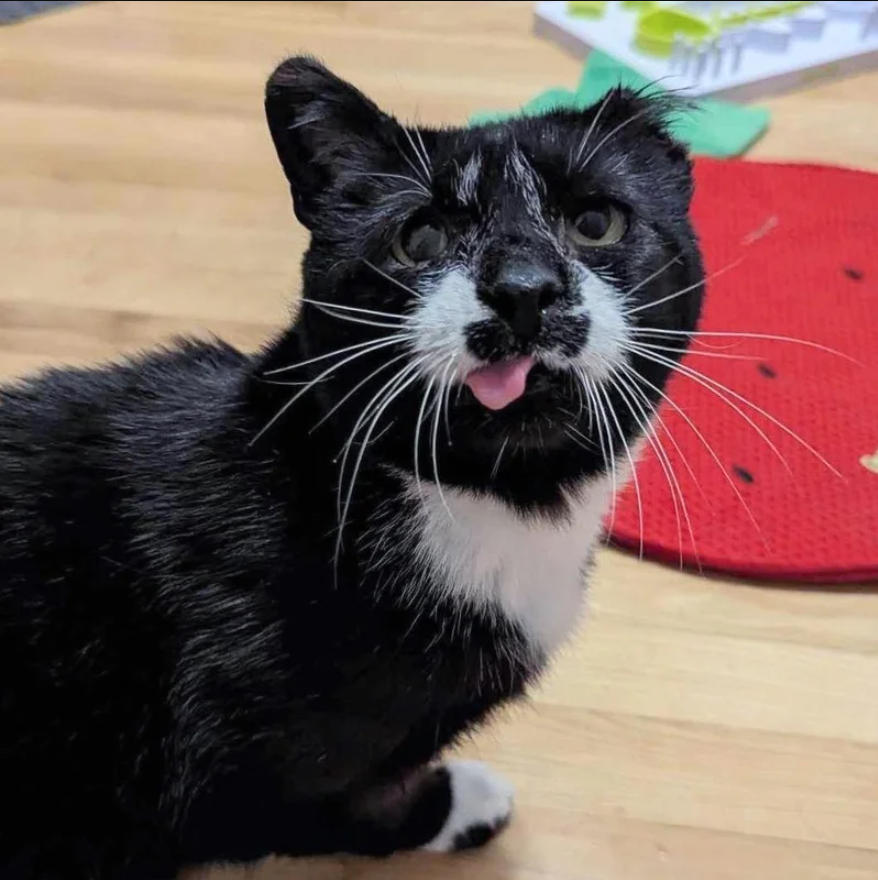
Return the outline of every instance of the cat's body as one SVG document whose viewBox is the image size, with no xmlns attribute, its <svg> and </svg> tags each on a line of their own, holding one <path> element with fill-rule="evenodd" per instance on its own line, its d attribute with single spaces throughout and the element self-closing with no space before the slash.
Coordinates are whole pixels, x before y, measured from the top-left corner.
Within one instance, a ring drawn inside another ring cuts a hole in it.
<svg viewBox="0 0 878 880">
<path fill-rule="evenodd" d="M 292 60 L 269 84 L 269 119 L 302 217 L 315 237 L 305 264 L 305 296 L 326 306 L 306 308 L 295 325 L 257 357 L 217 344 L 187 344 L 95 371 L 56 371 L 0 391 L 0 800 L 8 817 L 0 828 L 0 879 L 164 880 L 185 865 L 335 851 L 380 854 L 420 846 L 443 850 L 485 841 L 508 821 L 511 794 L 504 783 L 476 764 L 432 765 L 441 750 L 504 704 L 521 696 L 574 625 L 583 599 L 583 580 L 617 477 L 606 462 L 625 461 L 641 421 L 607 391 L 577 391 L 553 372 L 588 339 L 595 384 L 615 356 L 612 327 L 623 327 L 603 276 L 656 299 L 691 284 L 691 294 L 663 309 L 663 326 L 691 329 L 697 316 L 701 269 L 687 220 L 688 166 L 657 127 L 649 166 L 619 179 L 633 192 L 637 173 L 660 188 L 676 180 L 677 194 L 642 194 L 671 216 L 658 238 L 644 226 L 621 265 L 599 274 L 558 268 L 556 298 L 571 297 L 572 312 L 549 334 L 558 306 L 502 316 L 512 336 L 494 326 L 459 265 L 408 278 L 409 255 L 376 265 L 385 227 L 421 208 L 404 202 L 425 194 L 393 191 L 409 167 L 377 162 L 375 175 L 360 172 L 368 157 L 365 117 L 379 130 L 394 123 L 310 61 Z M 486 197 L 494 153 L 505 157 L 505 176 L 544 238 L 556 235 L 536 205 L 548 197 L 533 139 L 539 122 L 520 130 L 500 128 L 454 134 L 460 205 Z M 360 189 L 339 202 L 333 149 L 340 165 L 388 182 L 389 194 Z M 412 323 L 396 361 L 409 372 L 379 374 L 399 350 L 367 341 L 408 311 Z M 283 134 L 322 125 L 336 101 L 336 140 L 289 145 L 312 153 L 291 158 Z M 667 370 L 643 364 L 642 411 L 655 402 Z M 450 342 L 467 347 L 453 391 L 456 348 L 442 350 L 441 371 L 419 377 L 432 354 Z M 421 254 L 437 247 L 436 226 L 415 228 L 406 245 Z M 576 143 L 600 130 L 595 122 L 558 118 L 555 131 L 571 125 Z M 485 267 L 497 262 L 496 247 L 460 234 Z M 619 433 L 597 431 L 597 411 L 612 407 Z M 440 166 L 443 135 L 423 131 L 430 152 Z M 529 238 L 508 232 L 504 247 L 523 254 Z M 293 366 L 313 386 L 278 385 Z M 355 150 L 344 150 L 344 130 L 356 132 Z"/>
<path fill-rule="evenodd" d="M 9 391 L 0 410 L 0 572 L 0 684 L 4 722 L 0 728 L 2 795 L 8 817 L 0 833 L 4 858 L 26 841 L 48 862 L 72 868 L 78 840 L 90 840 L 114 860 L 141 837 L 144 857 L 167 853 L 185 862 L 264 855 L 282 842 L 275 824 L 284 823 L 290 851 L 324 850 L 337 832 L 329 823 L 319 836 L 303 827 L 322 799 L 412 769 L 429 760 L 460 728 L 480 718 L 499 700 L 518 695 L 537 668 L 520 633 L 473 618 L 460 622 L 458 607 L 400 606 L 395 594 L 378 589 L 382 568 L 354 580 L 332 571 L 333 531 L 326 462 L 308 436 L 268 458 L 248 452 L 247 441 L 271 413 L 241 411 L 242 377 L 256 364 L 227 349 L 189 346 L 184 352 L 98 373 L 59 373 L 19 394 Z M 398 510 L 407 505 L 399 477 L 378 478 L 372 490 Z M 416 537 L 399 530 L 396 565 L 414 554 Z M 199 792 L 218 781 L 231 792 L 221 809 Z M 493 652 L 505 640 L 504 658 Z"/>
</svg>

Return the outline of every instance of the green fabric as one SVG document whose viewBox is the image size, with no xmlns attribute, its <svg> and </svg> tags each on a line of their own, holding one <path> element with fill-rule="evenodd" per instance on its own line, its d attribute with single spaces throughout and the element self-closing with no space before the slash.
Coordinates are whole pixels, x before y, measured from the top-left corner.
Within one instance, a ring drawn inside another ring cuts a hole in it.
<svg viewBox="0 0 878 880">
<path fill-rule="evenodd" d="M 710 98 L 704 98 L 693 101 L 695 110 L 675 113 L 670 120 L 670 130 L 679 139 L 687 144 L 693 153 L 723 158 L 742 154 L 762 135 L 768 126 L 770 117 L 768 110 L 760 107 L 748 107 Z M 649 87 L 650 81 L 604 53 L 592 49 L 576 91 L 559 88 L 549 89 L 525 104 L 519 111 L 505 112 L 480 112 L 473 115 L 471 125 L 499 121 L 518 114 L 533 115 L 558 107 L 583 108 L 598 102 L 609 89 L 621 84 L 637 89 Z M 653 86 L 659 92 L 661 86 Z"/>
</svg>

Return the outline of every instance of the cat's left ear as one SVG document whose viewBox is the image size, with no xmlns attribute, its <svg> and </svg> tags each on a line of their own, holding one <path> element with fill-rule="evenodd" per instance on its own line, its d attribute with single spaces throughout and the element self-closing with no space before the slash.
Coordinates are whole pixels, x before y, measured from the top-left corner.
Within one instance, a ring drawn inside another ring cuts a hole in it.
<svg viewBox="0 0 878 880">
<path fill-rule="evenodd" d="M 315 59 L 308 56 L 294 56 L 282 62 L 270 77 L 266 85 L 265 106 L 269 128 L 282 166 L 290 184 L 296 215 L 305 226 L 312 229 L 324 198 L 342 170 L 373 167 L 399 138 L 401 131 L 398 123 L 353 86 L 333 74 Z"/>
</svg>

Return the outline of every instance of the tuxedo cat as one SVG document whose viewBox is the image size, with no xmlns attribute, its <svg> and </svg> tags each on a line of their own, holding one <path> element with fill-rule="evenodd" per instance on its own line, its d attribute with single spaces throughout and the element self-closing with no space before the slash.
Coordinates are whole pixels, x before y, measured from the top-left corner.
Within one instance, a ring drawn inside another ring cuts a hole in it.
<svg viewBox="0 0 878 880">
<path fill-rule="evenodd" d="M 663 126 L 663 102 L 620 88 L 594 106 L 467 128 L 407 128 L 311 58 L 294 57 L 279 65 L 266 86 L 267 119 L 299 220 L 312 236 L 303 264 L 303 300 L 293 323 L 255 357 L 223 344 L 184 341 L 122 363 L 95 369 L 53 369 L 0 390 L 0 803 L 0 879 L 166 880 L 185 866 L 334 852 L 380 855 L 411 848 L 446 851 L 483 844 L 508 823 L 513 805 L 510 785 L 481 763 L 439 759 L 444 749 L 526 691 L 575 624 L 602 521 L 666 384 L 667 368 L 638 354 L 637 333 L 645 327 L 685 331 L 667 346 L 677 358 L 698 318 L 704 274 L 688 214 L 692 185 L 688 157 Z"/>
</svg>

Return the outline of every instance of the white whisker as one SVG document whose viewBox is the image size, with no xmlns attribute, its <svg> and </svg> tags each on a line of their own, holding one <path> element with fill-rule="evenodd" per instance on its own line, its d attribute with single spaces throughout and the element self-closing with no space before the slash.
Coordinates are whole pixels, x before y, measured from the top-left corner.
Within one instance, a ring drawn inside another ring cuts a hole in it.
<svg viewBox="0 0 878 880">
<path fill-rule="evenodd" d="M 624 298 L 628 298 L 665 272 L 669 268 L 676 263 L 680 263 L 681 259 L 680 255 L 675 255 L 658 269 L 642 280 L 624 294 Z"/>
<path fill-rule="evenodd" d="M 252 439 L 248 445 L 253 446 L 275 424 L 283 417 L 296 402 L 312 387 L 339 368 L 356 359 L 372 352 L 397 344 L 398 340 L 393 338 L 385 339 L 373 343 L 372 347 L 358 351 L 344 359 L 340 362 L 332 365 L 309 382 L 290 398 Z"/>
<path fill-rule="evenodd" d="M 574 167 L 577 167 L 585 148 L 593 133 L 605 109 L 613 95 L 612 91 L 608 91 L 591 122 L 576 152 L 575 156 L 571 155 L 568 164 L 567 174 L 569 175 Z"/>
<path fill-rule="evenodd" d="M 428 381 L 424 391 L 421 403 L 416 420 L 414 435 L 414 455 L 413 466 L 416 485 L 423 498 L 422 482 L 420 476 L 420 469 L 419 465 L 420 457 L 420 439 L 423 422 L 429 405 L 431 391 L 436 380 L 435 376 Z"/>
<path fill-rule="evenodd" d="M 606 404 L 606 409 L 615 427 L 631 469 L 631 475 L 634 485 L 637 507 L 640 540 L 639 545 L 639 559 L 644 559 L 644 511 L 642 497 L 634 459 L 618 418 L 613 409 L 607 390 L 603 386 L 595 384 L 595 390 L 603 399 Z"/>
<path fill-rule="evenodd" d="M 685 565 L 682 527 L 680 517 L 681 512 L 689 535 L 699 572 L 703 573 L 692 523 L 679 480 L 674 470 L 673 465 L 649 416 L 641 401 L 637 397 L 637 391 L 622 375 L 616 374 L 616 389 L 626 402 L 632 415 L 635 419 L 648 442 L 655 452 L 668 484 L 675 512 L 679 547 L 680 570 L 682 571 Z"/>
<path fill-rule="evenodd" d="M 675 348 L 668 346 L 662 346 L 644 342 L 639 342 L 638 346 L 652 351 L 665 352 L 681 356 L 685 355 L 742 361 L 759 361 L 762 359 L 753 355 L 735 355 L 709 351 L 698 351 L 691 348 Z"/>
<path fill-rule="evenodd" d="M 779 457 L 787 471 L 791 473 L 791 470 L 783 457 L 774 445 L 758 427 L 742 411 L 729 401 L 722 397 L 723 393 L 748 406 L 798 443 L 818 460 L 831 472 L 840 479 L 845 480 L 843 474 L 834 467 L 831 463 L 798 434 L 766 411 L 748 399 L 730 389 L 726 386 L 690 367 L 672 362 L 660 355 L 650 354 L 652 358 L 660 361 L 697 382 L 707 389 L 712 391 L 743 416 L 757 430 Z"/>
<path fill-rule="evenodd" d="M 437 398 L 433 420 L 431 445 L 434 477 L 441 503 L 445 509 L 451 521 L 455 523 L 455 518 L 447 502 L 439 475 L 438 460 L 438 438 L 441 415 L 441 403 L 446 387 L 449 382 L 449 371 L 453 368 L 456 358 L 456 354 L 450 358 L 437 388 Z"/>
<path fill-rule="evenodd" d="M 390 282 L 396 285 L 409 294 L 413 296 L 417 299 L 422 299 L 422 295 L 402 282 L 387 273 L 367 259 L 362 259 L 362 262 L 378 274 Z"/>
<path fill-rule="evenodd" d="M 610 425 L 604 408 L 597 394 L 595 385 L 584 371 L 580 369 L 579 374 L 583 382 L 583 386 L 590 405 L 590 411 L 594 412 L 598 438 L 605 469 L 610 474 L 612 483 L 612 495 L 610 515 L 607 531 L 611 533 L 615 525 L 617 509 L 618 481 L 616 463 L 613 448 Z"/>
<path fill-rule="evenodd" d="M 704 278 L 684 288 L 667 295 L 664 297 L 654 301 L 650 301 L 625 312 L 629 316 L 645 310 L 653 308 L 671 301 L 705 285 L 712 280 L 732 270 L 741 264 L 744 258 L 742 257 L 737 260 L 710 274 Z"/>
<path fill-rule="evenodd" d="M 327 421 L 328 421 L 335 412 L 361 388 L 381 372 L 399 361 L 410 357 L 410 352 L 404 352 L 384 363 L 358 383 L 350 390 L 330 409 L 321 418 L 308 432 L 313 433 Z"/>
<path fill-rule="evenodd" d="M 369 348 L 380 344 L 391 339 L 397 339 L 394 335 L 377 339 L 371 339 L 329 352 L 319 356 L 284 367 L 278 368 L 265 372 L 263 376 L 270 376 L 311 365 L 318 362 L 353 351 Z M 404 339 L 401 335 L 399 339 Z"/>
<path fill-rule="evenodd" d="M 749 519 L 766 549 L 771 549 L 752 511 L 743 495 L 719 457 L 704 435 L 685 411 L 667 394 L 660 388 L 642 376 L 635 373 L 638 380 L 658 394 L 687 424 L 699 440 L 725 478 L 744 509 Z"/>
<path fill-rule="evenodd" d="M 335 561 L 337 566 L 343 545 L 343 534 L 353 496 L 357 478 L 367 449 L 374 430 L 384 412 L 395 399 L 412 384 L 420 378 L 419 369 L 424 359 L 419 359 L 402 368 L 370 401 L 364 409 L 344 447 L 339 472 L 338 500 L 339 504 L 338 515 L 339 522 L 335 553 Z M 371 417 L 355 461 L 344 503 L 341 506 L 341 493 L 346 466 L 353 442 L 359 429 Z"/>
<path fill-rule="evenodd" d="M 619 366 L 627 375 L 631 381 L 629 386 L 640 398 L 652 418 L 662 429 L 674 448 L 679 459 L 683 464 L 688 474 L 705 503 L 710 507 L 710 501 L 704 491 L 699 480 L 692 467 L 673 434 L 652 402 L 643 390 L 637 385 L 640 378 L 639 374 L 627 363 L 623 363 Z"/>
<path fill-rule="evenodd" d="M 423 181 L 428 187 L 431 180 L 431 175 L 429 163 L 420 152 L 407 128 L 402 127 L 402 131 L 411 146 L 414 155 L 418 161 L 424 173 Z"/>
<path fill-rule="evenodd" d="M 362 172 L 358 173 L 354 172 L 345 175 L 351 177 L 363 177 L 387 179 L 396 179 L 410 183 L 418 189 L 419 193 L 427 196 L 431 195 L 429 189 L 419 180 L 413 177 L 407 175 L 391 173 Z"/>
<path fill-rule="evenodd" d="M 328 309 L 339 310 L 383 318 L 396 320 L 400 323 L 404 323 L 408 320 L 408 316 L 347 305 L 343 304 L 323 302 L 309 299 L 302 297 L 300 302 L 323 309 Z"/>
<path fill-rule="evenodd" d="M 651 108 L 645 108 L 633 114 L 627 119 L 616 126 L 599 141 L 579 166 L 580 171 L 584 170 L 591 160 L 605 143 L 623 129 L 638 119 L 651 112 Z"/>
<path fill-rule="evenodd" d="M 849 355 L 845 353 L 819 343 L 794 337 L 770 334 L 741 332 L 703 331 L 687 331 L 645 327 L 638 327 L 633 330 L 635 335 L 660 336 L 687 336 L 697 341 L 704 337 L 713 338 L 729 338 L 747 340 L 759 340 L 795 344 L 818 350 L 844 359 L 855 365 L 862 367 L 862 363 Z"/>
<path fill-rule="evenodd" d="M 357 317 L 343 313 L 338 313 L 331 310 L 320 305 L 316 305 L 315 308 L 329 316 L 338 320 L 353 324 L 380 328 L 385 329 L 400 330 L 402 325 L 398 322 L 392 323 L 385 321 L 378 321 Z"/>
<path fill-rule="evenodd" d="M 508 435 L 504 440 L 501 446 L 491 472 L 491 481 L 494 481 L 498 476 L 501 464 L 502 457 L 508 445 L 510 439 Z"/>
</svg>

